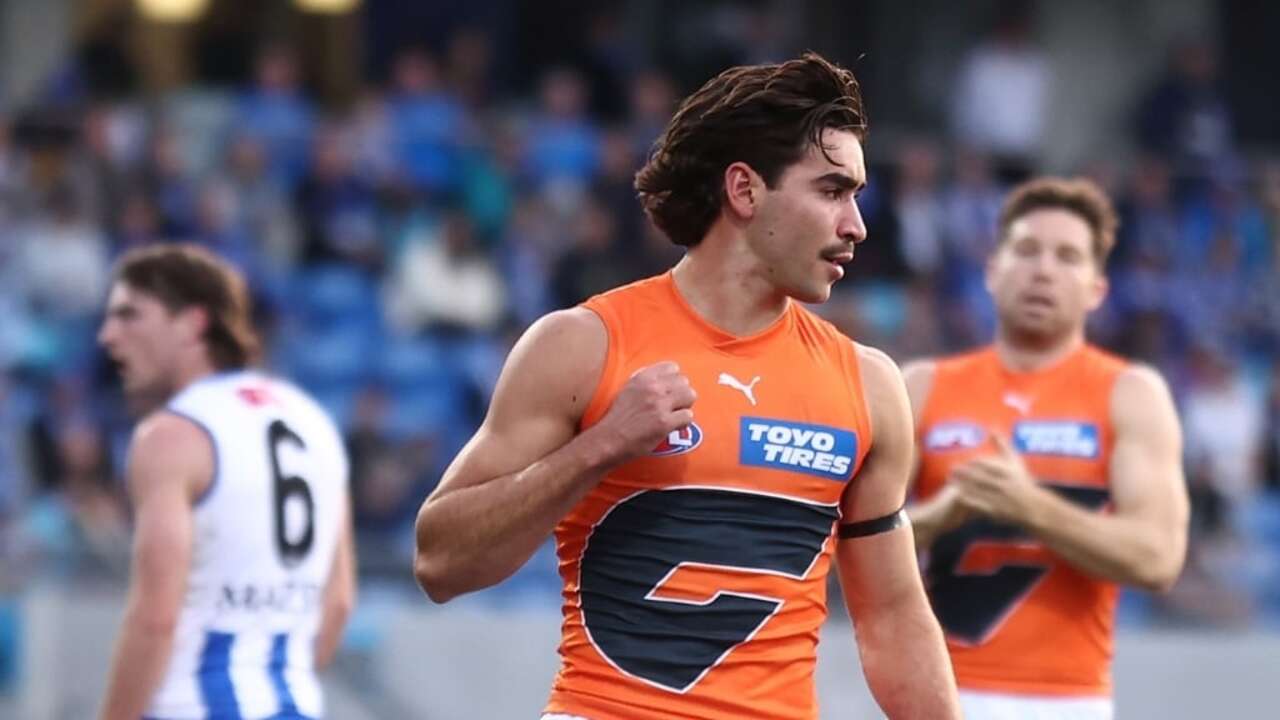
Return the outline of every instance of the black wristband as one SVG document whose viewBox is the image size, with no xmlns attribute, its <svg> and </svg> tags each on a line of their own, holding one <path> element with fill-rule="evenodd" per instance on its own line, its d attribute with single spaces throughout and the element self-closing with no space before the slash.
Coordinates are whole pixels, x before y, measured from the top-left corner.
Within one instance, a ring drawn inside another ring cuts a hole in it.
<svg viewBox="0 0 1280 720">
<path fill-rule="evenodd" d="M 838 538 L 843 539 L 858 538 L 890 531 L 906 524 L 906 515 L 904 507 L 890 514 L 880 517 L 852 523 L 845 523 L 838 526 Z"/>
</svg>

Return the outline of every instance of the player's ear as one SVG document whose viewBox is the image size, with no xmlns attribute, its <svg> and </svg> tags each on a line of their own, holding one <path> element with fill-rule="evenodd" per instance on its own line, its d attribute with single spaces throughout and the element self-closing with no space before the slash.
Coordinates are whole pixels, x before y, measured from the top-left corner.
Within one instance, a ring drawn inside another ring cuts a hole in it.
<svg viewBox="0 0 1280 720">
<path fill-rule="evenodd" d="M 1109 292 L 1109 283 L 1104 268 L 1098 267 L 1095 272 L 1089 288 L 1089 295 L 1087 299 L 1087 309 L 1090 313 L 1095 310 L 1103 304 Z"/>
<path fill-rule="evenodd" d="M 984 265 L 984 284 L 986 291 L 994 297 L 995 291 L 995 278 L 996 268 L 1000 254 L 1003 249 L 1003 243 L 998 242 L 996 246 L 989 254 Z"/>
<path fill-rule="evenodd" d="M 205 308 L 198 306 L 192 306 L 181 309 L 177 317 L 184 339 L 191 341 L 198 341 L 203 338 L 209 325 L 209 317 Z"/>
<path fill-rule="evenodd" d="M 726 199 L 726 207 L 735 217 L 745 220 L 753 218 L 764 189 L 763 179 L 747 164 L 741 161 L 730 164 L 725 170 L 723 179 Z"/>
</svg>

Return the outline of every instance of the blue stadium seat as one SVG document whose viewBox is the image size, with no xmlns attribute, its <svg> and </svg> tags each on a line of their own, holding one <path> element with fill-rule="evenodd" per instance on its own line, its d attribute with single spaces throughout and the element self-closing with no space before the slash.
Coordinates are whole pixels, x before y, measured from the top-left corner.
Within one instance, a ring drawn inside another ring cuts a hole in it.
<svg viewBox="0 0 1280 720">
<path fill-rule="evenodd" d="M 402 435 L 423 433 L 451 435 L 454 430 L 470 424 L 465 412 L 465 387 L 464 376 L 442 344 L 430 337 L 396 337 L 388 339 L 379 352 L 379 379 L 392 395 L 393 404 L 390 423 L 394 433 Z"/>
<path fill-rule="evenodd" d="M 294 313 L 304 324 L 312 327 L 337 324 L 348 325 L 381 326 L 381 309 L 376 284 L 365 274 L 359 270 L 341 265 L 326 265 L 302 271 L 294 281 L 291 296 L 285 303 L 286 311 Z"/>
<path fill-rule="evenodd" d="M 282 349 L 289 376 L 308 389 L 326 387 L 336 384 L 353 385 L 366 379 L 372 373 L 373 361 L 370 350 L 376 347 L 378 334 L 365 327 L 341 325 L 327 329 L 301 330 L 293 335 Z"/>
<path fill-rule="evenodd" d="M 324 383 L 311 387 L 310 391 L 315 398 L 330 414 L 341 431 L 345 432 L 350 429 L 354 414 L 355 402 L 359 386 L 341 381 L 332 383 Z"/>
<path fill-rule="evenodd" d="M 1280 493 L 1261 493 L 1251 501 L 1243 504 L 1238 510 L 1237 523 L 1244 534 L 1268 546 L 1273 554 L 1280 555 Z"/>
</svg>

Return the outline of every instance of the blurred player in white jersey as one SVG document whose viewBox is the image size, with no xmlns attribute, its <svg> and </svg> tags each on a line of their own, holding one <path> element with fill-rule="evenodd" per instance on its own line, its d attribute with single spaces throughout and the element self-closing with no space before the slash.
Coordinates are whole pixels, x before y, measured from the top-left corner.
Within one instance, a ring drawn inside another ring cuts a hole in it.
<svg viewBox="0 0 1280 720">
<path fill-rule="evenodd" d="M 322 693 L 315 672 L 332 658 L 356 594 L 347 484 L 348 464 L 339 432 L 320 406 L 295 386 L 249 369 L 257 350 L 244 280 L 231 267 L 197 246 L 165 245 L 129 252 L 117 267 L 99 340 L 120 371 L 127 399 L 145 413 L 134 432 L 128 458 L 128 489 L 135 512 L 136 528 L 129 594 L 101 717 L 105 720 L 237 718 L 311 719 L 323 715 Z"/>
</svg>

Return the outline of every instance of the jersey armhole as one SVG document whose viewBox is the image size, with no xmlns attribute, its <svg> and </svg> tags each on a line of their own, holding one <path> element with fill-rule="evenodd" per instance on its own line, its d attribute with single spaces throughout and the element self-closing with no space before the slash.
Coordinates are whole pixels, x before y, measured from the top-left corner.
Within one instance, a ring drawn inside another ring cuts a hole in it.
<svg viewBox="0 0 1280 720">
<path fill-rule="evenodd" d="M 195 509 L 202 506 L 211 496 L 219 480 L 221 464 L 220 454 L 215 434 L 207 424 L 188 413 L 168 405 L 163 411 L 186 420 L 194 425 L 204 432 L 209 442 L 213 456 L 212 476 L 207 487 L 197 495 L 192 504 Z"/>
<path fill-rule="evenodd" d="M 862 364 L 858 356 L 859 352 L 857 342 L 849 338 L 844 342 L 845 350 L 846 375 L 848 378 L 849 388 L 855 399 L 855 412 L 860 428 L 855 469 L 851 477 L 855 477 L 874 444 L 874 431 L 871 420 L 871 413 L 862 374 Z"/>
<path fill-rule="evenodd" d="M 615 384 L 614 379 L 621 362 L 618 342 L 620 333 L 616 329 L 617 317 L 612 308 L 605 303 L 589 302 L 580 306 L 594 313 L 599 317 L 606 331 L 606 350 L 605 357 L 597 383 L 578 423 L 579 432 L 596 423 L 606 413 L 611 397 L 610 392 Z"/>
</svg>

